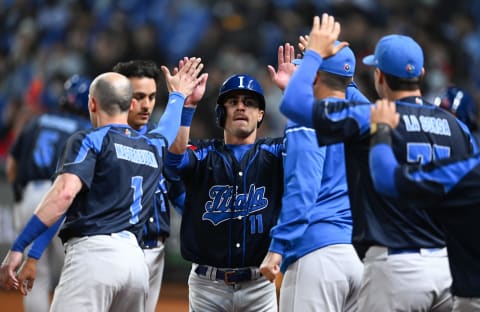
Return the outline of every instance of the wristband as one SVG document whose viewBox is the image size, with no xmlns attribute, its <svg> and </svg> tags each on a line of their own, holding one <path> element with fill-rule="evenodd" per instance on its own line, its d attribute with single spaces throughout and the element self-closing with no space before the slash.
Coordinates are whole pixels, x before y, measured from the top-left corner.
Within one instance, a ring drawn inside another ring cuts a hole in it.
<svg viewBox="0 0 480 312">
<path fill-rule="evenodd" d="M 372 123 L 370 127 L 370 132 L 372 136 L 371 139 L 371 146 L 373 146 L 377 144 L 386 144 L 391 145 L 391 131 L 392 131 L 391 127 L 387 124 L 383 123 Z"/>
<path fill-rule="evenodd" d="M 192 107 L 183 107 L 182 111 L 181 120 L 180 126 L 184 126 L 188 127 L 191 125 L 194 114 L 196 109 Z"/>
<path fill-rule="evenodd" d="M 28 257 L 38 260 L 41 256 L 46 248 L 50 243 L 59 228 L 63 222 L 64 218 L 62 216 L 55 224 L 50 227 L 38 237 L 35 239 L 28 253 Z"/>
<path fill-rule="evenodd" d="M 46 225 L 34 214 L 16 240 L 12 246 L 11 251 L 23 252 L 28 245 L 37 237 L 48 229 L 48 226 Z"/>
</svg>

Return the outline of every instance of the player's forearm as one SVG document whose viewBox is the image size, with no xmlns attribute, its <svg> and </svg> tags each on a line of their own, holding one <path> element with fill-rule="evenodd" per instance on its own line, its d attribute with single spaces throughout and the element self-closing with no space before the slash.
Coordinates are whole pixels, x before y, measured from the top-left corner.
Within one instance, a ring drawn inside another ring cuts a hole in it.
<svg viewBox="0 0 480 312">
<path fill-rule="evenodd" d="M 17 174 L 17 163 L 15 159 L 12 155 L 9 154 L 7 157 L 6 164 L 6 175 L 7 181 L 11 184 L 13 184 L 15 181 Z"/>
<path fill-rule="evenodd" d="M 185 153 L 187 147 L 189 136 L 190 131 L 190 127 L 186 127 L 182 126 L 179 130 L 175 139 L 175 140 L 171 146 L 170 145 L 169 151 L 174 154 L 180 155 Z"/>
<path fill-rule="evenodd" d="M 371 177 L 376 191 L 384 195 L 397 197 L 398 194 L 395 183 L 395 171 L 399 164 L 394 155 L 391 145 L 391 128 L 385 124 L 380 124 L 370 127 L 376 131 L 375 132 L 371 140 L 371 145 L 369 157 L 369 164 Z"/>
<path fill-rule="evenodd" d="M 313 51 L 307 51 L 301 64 L 292 76 L 286 88 L 280 107 L 280 111 L 288 118 L 298 124 L 312 128 L 313 126 L 312 114 L 311 114 L 314 102 L 313 84 L 316 76 L 317 70 L 322 61 L 321 57 Z"/>
<path fill-rule="evenodd" d="M 35 211 L 35 215 L 46 225 L 49 227 L 53 225 L 60 218 L 64 215 L 72 203 L 75 197 L 82 187 L 82 182 L 76 175 L 68 173 L 63 173 L 57 177 L 54 183 Z"/>
<path fill-rule="evenodd" d="M 52 225 L 49 229 L 36 238 L 33 243 L 31 248 L 28 253 L 28 257 L 39 260 L 41 256 L 46 248 L 50 243 L 56 233 L 63 222 L 64 218 L 63 216 L 62 218 L 58 219 L 56 223 Z"/>
<path fill-rule="evenodd" d="M 185 153 L 189 138 L 190 128 L 195 111 L 195 107 L 184 107 L 182 111 L 181 122 L 181 126 L 178 132 L 174 142 L 170 145 L 169 151 L 174 154 L 181 154 Z"/>
<path fill-rule="evenodd" d="M 158 124 L 157 128 L 152 131 L 158 133 L 159 133 L 165 137 L 169 145 L 174 141 L 178 131 L 180 124 L 183 105 L 185 100 L 185 96 L 178 92 L 170 92 L 168 101 L 165 112 L 163 114 Z"/>
<path fill-rule="evenodd" d="M 284 191 L 282 199 L 282 207 L 278 221 L 276 226 L 271 230 L 272 242 L 270 250 L 275 252 L 282 253 L 285 246 L 303 236 L 309 225 L 309 214 L 315 210 L 316 201 L 321 190 L 324 162 L 326 155 L 326 151 L 325 147 L 318 147 L 313 129 L 307 129 L 290 122 L 287 124 L 285 150 L 287 155 L 284 159 Z"/>
</svg>

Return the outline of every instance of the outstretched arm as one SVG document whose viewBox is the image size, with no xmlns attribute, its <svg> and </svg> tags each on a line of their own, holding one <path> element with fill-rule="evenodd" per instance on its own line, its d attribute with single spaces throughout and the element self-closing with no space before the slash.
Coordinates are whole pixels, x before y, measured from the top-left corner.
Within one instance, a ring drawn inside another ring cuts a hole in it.
<svg viewBox="0 0 480 312">
<path fill-rule="evenodd" d="M 283 46 L 279 46 L 277 56 L 278 59 L 277 70 L 271 65 L 266 66 L 272 81 L 280 90 L 284 91 L 291 77 L 295 71 L 296 67 L 292 62 L 295 56 L 295 50 L 293 45 L 287 43 Z"/>
<path fill-rule="evenodd" d="M 308 44 L 302 63 L 293 75 L 285 91 L 284 97 L 280 106 L 280 110 L 286 117 L 299 124 L 309 127 L 313 127 L 312 114 L 313 105 L 314 101 L 312 85 L 316 76 L 316 70 L 320 65 L 324 58 L 328 57 L 335 54 L 348 43 L 343 42 L 335 46 L 335 42 L 339 36 L 340 30 L 340 25 L 333 17 L 323 13 L 321 20 L 317 15 L 314 18 L 312 29 L 308 37 Z M 307 44 L 305 40 L 303 44 Z M 302 43 L 302 37 L 300 39 Z"/>
<path fill-rule="evenodd" d="M 0 284 L 9 289 L 17 289 L 19 286 L 19 282 L 16 276 L 16 272 L 20 265 L 23 257 L 23 252 L 28 245 L 43 233 L 63 216 L 72 202 L 76 195 L 81 189 L 83 184 L 79 177 L 73 174 L 65 173 L 58 176 L 50 189 L 35 211 L 32 217 L 15 241 L 5 258 L 0 268 Z"/>
<path fill-rule="evenodd" d="M 191 95 L 193 91 L 201 81 L 200 73 L 204 66 L 200 58 L 189 58 L 183 67 L 172 75 L 167 67 L 163 66 L 161 68 L 166 80 L 167 88 L 170 93 L 166 109 L 159 122 L 157 128 L 152 131 L 161 134 L 166 138 L 169 145 L 171 145 L 177 134 L 180 124 L 181 114 L 184 102 L 186 98 Z"/>
<path fill-rule="evenodd" d="M 274 252 L 269 251 L 262 262 L 260 266 L 260 271 L 264 277 L 268 280 L 272 282 L 274 282 L 276 277 L 280 272 L 280 266 L 282 259 L 282 255 Z"/>
<path fill-rule="evenodd" d="M 398 168 L 399 164 L 393 152 L 391 145 L 391 129 L 396 127 L 399 122 L 399 115 L 396 111 L 395 103 L 384 100 L 377 100 L 376 105 L 372 105 L 370 111 L 371 128 L 371 133 L 374 134 L 371 141 L 371 148 L 369 156 L 369 166 L 372 179 L 375 190 L 384 195 L 391 196 L 396 196 L 398 195 L 395 183 L 395 170 Z"/>
<path fill-rule="evenodd" d="M 175 140 L 168 150 L 172 153 L 179 155 L 184 154 L 188 143 L 191 123 L 197 106 L 203 97 L 206 89 L 206 85 L 208 78 L 208 73 L 203 73 L 199 78 L 199 82 L 193 90 L 190 96 L 187 97 L 182 111 L 181 122 L 180 128 L 175 139 Z M 181 70 L 185 65 L 186 58 L 179 62 L 179 69 Z"/>
<path fill-rule="evenodd" d="M 22 295 L 26 295 L 33 287 L 36 276 L 37 261 L 38 261 L 46 248 L 50 243 L 54 237 L 63 222 L 65 218 L 61 217 L 55 224 L 50 227 L 32 243 L 32 245 L 28 253 L 28 257 L 23 263 L 17 275 L 19 283 L 19 290 Z"/>
</svg>

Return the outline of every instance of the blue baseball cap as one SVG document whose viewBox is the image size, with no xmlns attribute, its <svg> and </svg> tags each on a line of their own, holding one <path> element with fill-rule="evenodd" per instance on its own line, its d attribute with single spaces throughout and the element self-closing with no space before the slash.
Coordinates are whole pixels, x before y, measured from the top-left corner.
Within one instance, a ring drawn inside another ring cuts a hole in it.
<svg viewBox="0 0 480 312">
<path fill-rule="evenodd" d="M 421 75 L 424 62 L 423 51 L 419 44 L 410 37 L 407 36 L 394 34 L 382 37 L 377 43 L 374 54 L 364 57 L 362 62 L 366 65 L 378 67 L 382 72 L 401 78 L 413 78 L 418 77 Z"/>
<path fill-rule="evenodd" d="M 327 58 L 323 59 L 323 61 L 318 69 L 320 71 L 328 72 L 336 75 L 350 77 L 354 76 L 355 68 L 355 56 L 352 50 L 347 46 L 340 50 L 334 55 Z M 295 59 L 291 62 L 296 65 L 300 65 L 303 59 Z M 335 46 L 341 42 L 336 40 Z"/>
</svg>

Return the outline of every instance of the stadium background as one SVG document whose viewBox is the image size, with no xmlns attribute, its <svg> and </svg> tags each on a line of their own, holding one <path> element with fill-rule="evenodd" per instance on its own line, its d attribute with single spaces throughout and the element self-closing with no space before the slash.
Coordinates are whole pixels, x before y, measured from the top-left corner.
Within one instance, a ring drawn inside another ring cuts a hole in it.
<svg viewBox="0 0 480 312">
<path fill-rule="evenodd" d="M 37 114 L 53 109 L 61 92 L 63 81 L 75 72 L 93 77 L 112 68 L 115 63 L 131 59 L 149 59 L 172 68 L 182 56 L 201 56 L 210 75 L 203 103 L 198 107 L 191 133 L 193 137 L 222 137 L 222 131 L 214 125 L 214 108 L 220 84 L 229 75 L 242 72 L 249 73 L 261 81 L 267 101 L 266 116 L 259 135 L 281 136 L 285 120 L 277 110 L 282 93 L 271 84 L 266 68 L 267 64 L 276 65 L 278 46 L 286 41 L 296 45 L 299 34 L 308 34 L 313 16 L 326 12 L 334 15 L 342 24 L 341 40 L 347 40 L 357 57 L 356 81 L 362 91 L 373 101 L 376 97 L 372 84 L 371 69 L 361 64 L 362 57 L 373 52 L 376 41 L 385 34 L 400 33 L 414 37 L 424 49 L 426 76 L 422 87 L 427 99 L 432 99 L 447 86 L 453 84 L 467 89 L 480 104 L 480 1 L 416 0 L 279 0 L 263 1 L 253 0 L 233 1 L 199 0 L 1 0 L 0 5 L 0 254 L 2 258 L 15 235 L 12 228 L 11 212 L 12 194 L 5 180 L 5 159 L 9 146 L 26 121 Z M 185 310 L 186 289 L 175 285 L 185 285 L 189 267 L 179 254 L 178 227 L 181 218 L 172 212 L 173 233 L 167 244 L 167 260 L 164 278 L 166 283 L 159 301 L 166 303 L 167 298 L 178 298 Z M 163 111 L 167 97 L 166 88 L 162 79 L 157 97 L 156 118 Z M 0 301 L 4 302 L 5 292 L 0 292 Z M 14 304 L 20 304 L 19 298 L 13 297 Z"/>
</svg>

